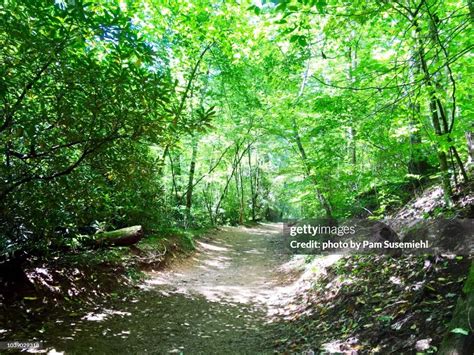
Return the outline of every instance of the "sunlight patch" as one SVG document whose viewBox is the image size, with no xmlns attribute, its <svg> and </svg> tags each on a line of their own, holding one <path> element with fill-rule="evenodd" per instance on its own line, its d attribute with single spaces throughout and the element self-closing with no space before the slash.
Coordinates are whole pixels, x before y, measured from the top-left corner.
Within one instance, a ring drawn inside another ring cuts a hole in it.
<svg viewBox="0 0 474 355">
<path fill-rule="evenodd" d="M 107 309 L 105 309 L 101 312 L 90 312 L 87 314 L 82 318 L 83 320 L 94 321 L 102 321 L 110 317 L 115 315 L 124 316 L 131 316 L 131 312 L 125 312 Z"/>
<path fill-rule="evenodd" d="M 229 249 L 222 247 L 221 247 L 206 243 L 202 242 L 198 242 L 197 244 L 204 249 L 208 250 L 217 251 L 226 251 Z"/>
</svg>

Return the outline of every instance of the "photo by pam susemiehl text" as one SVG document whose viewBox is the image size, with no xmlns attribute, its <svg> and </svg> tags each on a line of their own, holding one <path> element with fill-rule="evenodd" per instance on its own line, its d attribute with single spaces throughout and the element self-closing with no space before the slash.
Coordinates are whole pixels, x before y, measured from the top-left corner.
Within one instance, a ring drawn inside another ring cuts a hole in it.
<svg viewBox="0 0 474 355">
<path fill-rule="evenodd" d="M 474 219 L 437 219 L 425 220 L 421 219 L 413 220 L 369 220 L 365 219 L 335 220 L 317 220 L 296 220 L 286 221 L 283 226 L 283 234 L 289 251 L 293 253 L 343 252 L 348 252 L 409 253 L 453 253 L 459 255 L 468 255 L 473 252 L 474 240 Z M 416 226 L 416 228 L 406 228 L 406 224 Z"/>
</svg>

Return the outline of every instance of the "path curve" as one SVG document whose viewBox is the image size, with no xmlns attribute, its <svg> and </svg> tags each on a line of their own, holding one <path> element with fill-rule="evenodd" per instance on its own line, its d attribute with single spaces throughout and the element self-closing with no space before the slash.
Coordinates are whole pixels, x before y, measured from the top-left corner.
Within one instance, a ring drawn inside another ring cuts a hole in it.
<svg viewBox="0 0 474 355">
<path fill-rule="evenodd" d="M 293 278 L 287 267 L 288 255 L 283 252 L 282 234 L 282 225 L 276 224 L 260 224 L 252 228 L 240 227 L 225 227 L 211 237 L 197 242 L 197 251 L 193 256 L 173 265 L 171 269 L 159 272 L 152 272 L 146 283 L 148 287 L 159 287 L 163 293 L 178 293 L 188 295 L 200 295 L 212 302 L 255 304 L 269 306 L 277 304 L 285 299 L 287 288 Z"/>
<path fill-rule="evenodd" d="M 60 325 L 58 329 L 48 329 L 46 343 L 51 351 L 84 354 L 110 354 L 117 353 L 140 354 L 144 353 L 161 354 L 172 353 L 195 354 L 211 354 L 236 353 L 240 354 L 273 353 L 274 330 L 268 322 L 270 315 L 292 295 L 296 274 L 289 271 L 289 255 L 283 253 L 282 224 L 261 224 L 253 227 L 224 227 L 212 235 L 197 242 L 197 251 L 190 257 L 172 264 L 169 269 L 158 272 L 151 272 L 148 279 L 133 296 L 87 314 L 77 323 Z"/>
</svg>

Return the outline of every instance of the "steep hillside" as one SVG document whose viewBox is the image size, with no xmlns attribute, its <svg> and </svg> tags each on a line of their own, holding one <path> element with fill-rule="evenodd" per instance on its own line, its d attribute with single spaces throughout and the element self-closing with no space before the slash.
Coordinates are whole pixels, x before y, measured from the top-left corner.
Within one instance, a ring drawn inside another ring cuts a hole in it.
<svg viewBox="0 0 474 355">
<path fill-rule="evenodd" d="M 468 346 L 466 340 L 472 340 L 472 329 L 467 321 L 472 308 L 472 289 L 465 286 L 472 259 L 470 255 L 406 255 L 395 257 L 384 255 L 349 255 L 308 257 L 304 269 L 297 295 L 274 319 L 281 330 L 281 338 L 276 341 L 280 350 L 308 351 L 334 353 L 432 353 L 440 351 L 443 339 L 456 338 L 448 344 L 458 347 Z M 471 189 L 458 190 L 452 206 L 446 207 L 440 186 L 431 186 L 414 198 L 398 211 L 386 219 L 401 231 L 404 223 L 410 224 L 410 229 L 417 228 L 424 218 L 438 219 L 472 217 L 474 195 Z M 469 353 L 464 350 L 458 354 Z M 474 319 L 474 313 L 469 316 Z"/>
</svg>

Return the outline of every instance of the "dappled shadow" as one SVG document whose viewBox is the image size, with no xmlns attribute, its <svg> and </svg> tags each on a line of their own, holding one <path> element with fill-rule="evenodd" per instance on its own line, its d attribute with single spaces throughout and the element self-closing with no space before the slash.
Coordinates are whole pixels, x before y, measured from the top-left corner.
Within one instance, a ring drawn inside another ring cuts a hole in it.
<svg viewBox="0 0 474 355">
<path fill-rule="evenodd" d="M 147 288 L 159 286 L 167 292 L 184 294 L 190 296 L 202 296 L 213 302 L 234 303 L 258 303 L 262 305 L 274 304 L 282 294 L 279 289 L 284 290 L 279 285 L 288 283 L 287 276 L 280 268 L 289 257 L 283 253 L 283 247 L 281 235 L 282 226 L 278 224 L 269 224 L 247 228 L 226 227 L 211 240 L 197 242 L 198 253 L 191 259 L 187 260 L 168 271 L 151 273 L 150 278 L 143 287 Z"/>
<path fill-rule="evenodd" d="M 27 330 L 19 330 L 16 336 L 31 340 L 43 340 L 47 351 L 79 353 L 142 353 L 149 350 L 155 353 L 181 352 L 188 353 L 221 353 L 226 350 L 235 353 L 252 353 L 271 352 L 273 348 L 272 340 L 275 326 L 267 321 L 272 308 L 277 308 L 295 292 L 295 281 L 300 276 L 289 263 L 289 255 L 283 253 L 281 225 L 266 225 L 247 228 L 225 227 L 211 239 L 202 240 L 197 243 L 197 251 L 192 257 L 178 261 L 169 269 L 159 272 L 150 272 L 147 281 L 129 295 L 109 304 L 97 305 L 96 309 L 60 315 L 49 320 L 42 320 Z"/>
<path fill-rule="evenodd" d="M 330 267 L 314 282 L 310 291 L 302 293 L 289 304 L 279 310 L 275 321 L 280 324 L 280 339 L 277 343 L 280 350 L 291 348 L 300 353 L 310 348 L 317 352 L 332 353 L 413 353 L 418 350 L 438 347 L 454 308 L 457 296 L 460 292 L 471 261 L 466 258 L 405 256 L 396 258 L 376 255 L 361 255 L 341 257 L 339 263 Z"/>
<path fill-rule="evenodd" d="M 231 349 L 236 352 L 263 351 L 271 349 L 271 344 L 265 343 L 264 339 L 268 338 L 266 334 L 270 329 L 264 322 L 262 312 L 252 306 L 224 304 L 210 301 L 205 297 L 195 295 L 191 298 L 184 295 L 173 294 L 167 297 L 159 296 L 151 290 L 116 302 L 113 309 L 101 308 L 79 319 L 75 317 L 59 319 L 43 324 L 43 333 L 37 334 L 39 338 L 45 341 L 46 351 L 65 351 L 79 354 L 92 353 L 143 353 L 146 349 L 155 353 L 166 353 L 176 351 L 191 353 L 201 350 L 207 353 L 218 353 L 225 349 Z"/>
</svg>

